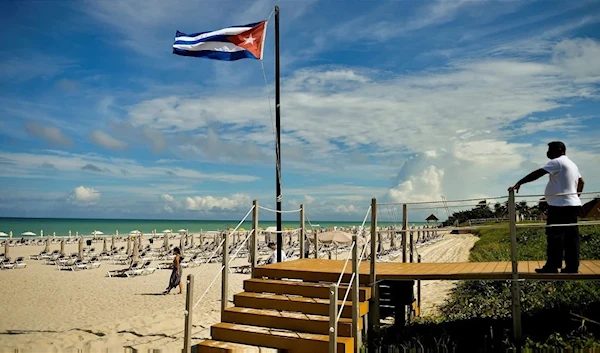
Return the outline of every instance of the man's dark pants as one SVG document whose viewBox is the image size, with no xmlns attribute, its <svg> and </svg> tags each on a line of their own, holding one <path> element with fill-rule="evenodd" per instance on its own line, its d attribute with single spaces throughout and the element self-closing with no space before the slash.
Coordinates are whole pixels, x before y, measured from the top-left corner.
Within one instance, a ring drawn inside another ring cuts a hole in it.
<svg viewBox="0 0 600 353">
<path fill-rule="evenodd" d="M 574 271 L 578 270 L 579 264 L 579 260 L 580 238 L 577 226 L 559 226 L 557 227 L 546 227 L 547 243 L 547 261 L 544 267 L 554 269 L 558 269 L 562 267 L 563 251 L 566 267 L 566 269 Z M 580 210 L 580 206 L 549 206 L 547 221 L 547 225 L 558 224 L 572 224 L 577 223 Z"/>
</svg>

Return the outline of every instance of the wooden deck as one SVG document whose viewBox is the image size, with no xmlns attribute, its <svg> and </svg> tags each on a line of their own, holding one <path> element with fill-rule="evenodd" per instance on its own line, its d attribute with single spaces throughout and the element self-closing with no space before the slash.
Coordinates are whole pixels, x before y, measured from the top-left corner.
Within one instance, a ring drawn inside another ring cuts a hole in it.
<svg viewBox="0 0 600 353">
<path fill-rule="evenodd" d="M 478 262 L 456 263 L 418 263 L 378 262 L 376 266 L 377 280 L 511 280 L 511 262 Z M 344 260 L 310 259 L 299 259 L 255 268 L 257 277 L 301 279 L 307 281 L 327 281 L 336 282 L 344 265 Z M 581 261 L 578 274 L 538 274 L 534 270 L 543 266 L 544 261 L 520 261 L 518 265 L 519 278 L 530 280 L 600 280 L 600 260 Z M 365 260 L 360 264 L 360 284 L 368 284 L 369 278 L 369 262 Z M 350 280 L 352 266 L 349 261 L 343 280 L 346 282 Z"/>
</svg>

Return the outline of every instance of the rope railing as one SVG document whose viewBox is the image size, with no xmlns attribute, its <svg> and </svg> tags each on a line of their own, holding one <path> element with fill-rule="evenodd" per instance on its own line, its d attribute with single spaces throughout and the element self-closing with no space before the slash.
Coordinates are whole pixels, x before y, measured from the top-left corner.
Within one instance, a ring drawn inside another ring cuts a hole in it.
<svg viewBox="0 0 600 353">
<path fill-rule="evenodd" d="M 271 212 L 276 213 L 296 213 L 301 211 L 301 209 L 291 210 L 277 210 L 269 208 L 262 206 L 258 206 L 259 208 L 260 209 Z"/>
<path fill-rule="evenodd" d="M 350 247 L 348 256 L 347 256 L 343 267 L 338 280 L 336 283 L 336 287 L 339 287 L 348 264 L 350 258 L 352 254 L 352 250 L 355 245 L 356 247 L 356 244 L 357 243 L 353 242 Z"/>
<path fill-rule="evenodd" d="M 356 273 L 352 273 L 352 275 L 349 282 L 350 283 L 346 289 L 346 291 L 340 307 L 343 309 L 347 300 L 349 294 L 352 286 L 353 281 L 356 275 Z M 343 312 L 343 310 L 340 310 L 337 317 L 336 318 L 336 326 L 339 321 Z"/>
<path fill-rule="evenodd" d="M 224 269 L 225 265 L 222 265 L 219 272 L 217 274 L 213 279 L 201 297 L 194 305 L 192 310 L 194 310 L 196 307 L 202 300 L 206 295 L 221 273 L 222 270 Z M 236 249 L 234 249 L 235 252 L 232 258 L 228 263 L 229 264 L 236 259 L 237 254 L 240 252 L 244 245 L 250 237 L 254 232 L 254 230 L 253 230 L 249 232 L 249 233 L 245 238 L 243 242 L 238 245 Z M 220 244 L 220 246 L 222 246 L 225 240 L 223 240 Z M 223 250 L 228 252 L 228 249 Z"/>
<path fill-rule="evenodd" d="M 294 228 L 296 229 L 287 230 L 277 231 L 273 231 L 261 230 L 261 232 L 266 233 L 272 233 L 281 234 L 286 233 L 297 232 L 301 230 L 303 228 Z"/>
<path fill-rule="evenodd" d="M 249 233 L 245 238 L 242 243 L 239 244 L 237 250 L 234 254 L 232 258 L 229 262 L 229 264 L 234 261 L 237 257 L 237 256 L 242 249 L 244 245 L 248 240 L 254 232 L 254 230 L 253 230 L 249 232 Z"/>
<path fill-rule="evenodd" d="M 197 306 L 204 298 L 210 289 L 217 279 L 221 274 L 221 272 L 225 267 L 225 265 L 222 265 L 219 272 L 217 274 L 213 279 L 200 298 L 194 305 L 192 309 L 193 311 Z"/>
<path fill-rule="evenodd" d="M 508 196 L 493 196 L 485 197 L 465 199 L 449 200 L 434 200 L 426 201 L 404 202 L 388 202 L 378 203 L 378 205 L 382 206 L 393 205 L 391 206 L 409 205 L 432 204 L 438 203 L 441 204 L 463 202 L 482 201 L 493 200 L 508 199 Z M 587 195 L 600 194 L 600 191 L 592 191 L 588 192 L 559 193 L 551 196 L 558 196 L 581 195 Z M 539 194 L 531 194 L 521 195 L 515 194 L 515 198 L 541 197 L 545 197 L 547 195 Z"/>
</svg>

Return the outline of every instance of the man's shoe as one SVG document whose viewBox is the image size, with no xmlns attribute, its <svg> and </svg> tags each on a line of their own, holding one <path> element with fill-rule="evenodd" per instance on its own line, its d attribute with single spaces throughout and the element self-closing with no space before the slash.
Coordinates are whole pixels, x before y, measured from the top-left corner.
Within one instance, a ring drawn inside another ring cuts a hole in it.
<svg viewBox="0 0 600 353">
<path fill-rule="evenodd" d="M 535 268 L 535 272 L 538 273 L 558 273 L 558 269 L 554 268 L 551 268 L 544 267 L 536 269 Z"/>
<path fill-rule="evenodd" d="M 578 269 L 563 268 L 562 270 L 561 268 L 561 273 L 565 273 L 576 274 L 578 273 Z"/>
</svg>

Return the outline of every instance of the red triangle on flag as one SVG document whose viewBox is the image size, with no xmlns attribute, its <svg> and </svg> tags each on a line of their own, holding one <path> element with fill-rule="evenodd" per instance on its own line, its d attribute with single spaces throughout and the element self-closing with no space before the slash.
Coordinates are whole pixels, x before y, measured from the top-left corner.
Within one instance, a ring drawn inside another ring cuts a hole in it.
<svg viewBox="0 0 600 353">
<path fill-rule="evenodd" d="M 226 37 L 230 42 L 248 51 L 254 55 L 258 60 L 262 59 L 263 46 L 264 38 L 266 30 L 266 21 L 264 21 L 246 31 L 239 34 Z"/>
</svg>

